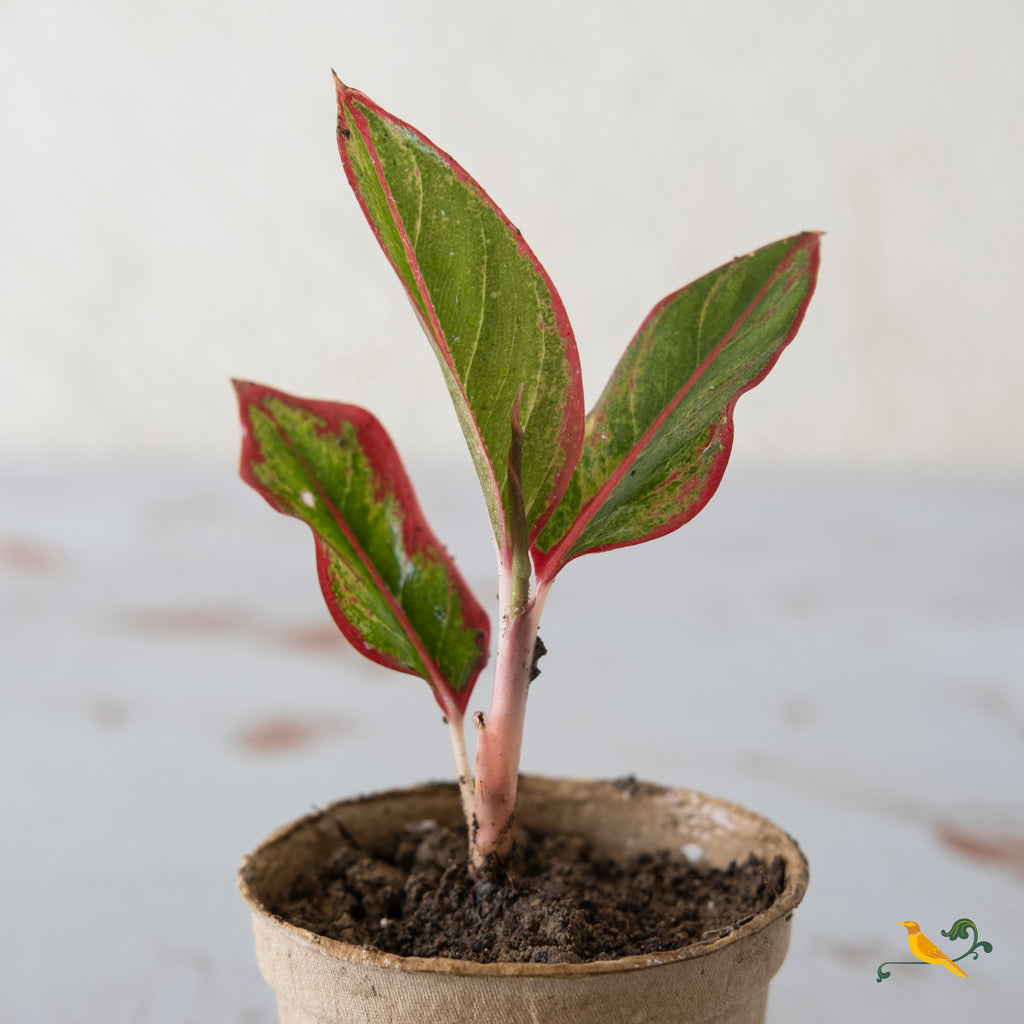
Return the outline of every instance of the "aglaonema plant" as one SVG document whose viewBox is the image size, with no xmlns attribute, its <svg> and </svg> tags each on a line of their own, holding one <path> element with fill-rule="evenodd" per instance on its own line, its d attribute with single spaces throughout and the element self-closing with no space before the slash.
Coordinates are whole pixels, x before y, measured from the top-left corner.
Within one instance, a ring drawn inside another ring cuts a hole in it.
<svg viewBox="0 0 1024 1024">
<path fill-rule="evenodd" d="M 553 581 L 568 563 L 582 555 L 649 541 L 677 529 L 705 507 L 721 480 L 733 443 L 733 409 L 739 396 L 762 380 L 798 330 L 815 286 L 819 260 L 818 233 L 799 233 L 734 260 L 659 301 L 643 321 L 591 411 L 585 412 L 578 352 L 568 317 L 548 275 L 519 232 L 465 169 L 420 132 L 336 78 L 338 146 L 347 178 L 377 240 L 397 274 L 433 349 L 479 477 L 497 557 L 498 629 L 491 711 L 471 715 L 476 737 L 475 771 L 467 754 L 465 719 L 471 694 L 489 655 L 489 619 L 423 516 L 397 451 L 375 416 L 358 406 L 298 398 L 258 384 L 235 381 L 244 430 L 241 476 L 279 511 L 307 522 L 314 534 L 319 583 L 331 615 L 349 641 L 369 659 L 427 681 L 449 727 L 474 871 L 503 864 L 513 846 L 515 800 L 527 696 L 541 653 L 537 627 Z"/>
</svg>

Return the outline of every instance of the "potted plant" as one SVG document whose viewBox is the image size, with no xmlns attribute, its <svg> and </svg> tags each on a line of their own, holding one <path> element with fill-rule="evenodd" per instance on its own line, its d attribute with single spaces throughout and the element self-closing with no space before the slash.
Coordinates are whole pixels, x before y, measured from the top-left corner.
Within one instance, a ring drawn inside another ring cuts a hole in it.
<svg viewBox="0 0 1024 1024">
<path fill-rule="evenodd" d="M 595 406 L 585 413 L 578 354 L 569 320 L 549 277 L 519 232 L 464 169 L 416 129 L 336 79 L 338 145 L 349 183 L 434 349 L 483 490 L 497 557 L 498 622 L 491 709 L 470 714 L 477 752 L 471 765 L 465 737 L 471 692 L 489 657 L 490 622 L 443 545 L 429 528 L 392 442 L 374 415 L 356 405 L 301 399 L 259 384 L 235 381 L 244 429 L 241 476 L 277 510 L 305 521 L 314 532 L 318 577 L 331 616 L 354 647 L 379 664 L 424 678 L 442 712 L 452 742 L 457 782 L 345 801 L 283 828 L 244 861 L 239 882 L 253 913 L 260 967 L 277 992 L 281 1021 L 761 1021 L 769 981 L 785 955 L 790 918 L 807 885 L 806 862 L 787 835 L 749 811 L 693 792 L 638 783 L 573 782 L 520 776 L 520 749 L 529 688 L 544 650 L 537 629 L 551 586 L 564 567 L 579 556 L 651 540 L 678 528 L 705 507 L 721 480 L 733 441 L 733 409 L 739 396 L 764 378 L 800 325 L 814 288 L 819 260 L 819 234 L 802 232 L 734 260 L 658 302 L 637 331 Z M 655 908 L 656 928 L 649 920 L 653 897 L 684 890 L 696 879 L 718 887 L 689 910 Z M 564 861 L 539 891 L 526 875 L 546 858 Z M 715 917 L 707 905 L 746 900 Z M 583 882 L 570 880 L 576 860 L 587 863 Z M 608 905 L 599 904 L 597 877 L 606 879 Z"/>
</svg>

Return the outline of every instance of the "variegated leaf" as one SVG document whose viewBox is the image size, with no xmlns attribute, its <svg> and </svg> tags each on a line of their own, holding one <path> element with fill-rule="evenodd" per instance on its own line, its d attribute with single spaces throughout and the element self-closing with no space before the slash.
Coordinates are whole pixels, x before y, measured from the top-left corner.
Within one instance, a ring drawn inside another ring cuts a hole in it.
<svg viewBox="0 0 1024 1024">
<path fill-rule="evenodd" d="M 426 522 L 394 446 L 381 425 L 369 412 L 356 406 L 302 399 L 256 384 L 235 381 L 245 433 L 240 475 L 277 510 L 306 522 L 315 534 L 318 571 L 323 594 L 335 623 L 358 650 L 380 664 L 423 677 L 432 687 L 444 711 L 464 711 L 474 684 L 488 657 L 489 619 Z"/>
</svg>

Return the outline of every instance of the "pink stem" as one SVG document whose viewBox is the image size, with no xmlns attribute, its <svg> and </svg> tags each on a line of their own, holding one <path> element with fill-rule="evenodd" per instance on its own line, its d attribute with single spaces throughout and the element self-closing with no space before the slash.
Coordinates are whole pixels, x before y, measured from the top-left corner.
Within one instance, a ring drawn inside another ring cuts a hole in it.
<svg viewBox="0 0 1024 1024">
<path fill-rule="evenodd" d="M 511 610 L 502 616 L 502 630 L 498 642 L 491 716 L 487 720 L 479 711 L 474 717 L 477 733 L 475 808 L 471 846 L 472 864 L 477 871 L 508 859 L 514 842 L 514 817 L 525 713 L 539 622 L 547 592 L 546 587 L 531 600 L 522 601 L 520 587 L 513 586 L 502 586 L 499 599 L 503 607 L 518 607 L 518 614 Z"/>
</svg>

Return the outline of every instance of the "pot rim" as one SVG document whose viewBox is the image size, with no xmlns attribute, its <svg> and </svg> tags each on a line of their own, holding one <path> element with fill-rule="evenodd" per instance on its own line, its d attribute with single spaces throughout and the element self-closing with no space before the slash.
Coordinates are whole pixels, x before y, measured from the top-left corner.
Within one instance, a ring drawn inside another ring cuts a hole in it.
<svg viewBox="0 0 1024 1024">
<path fill-rule="evenodd" d="M 370 946 L 358 945 L 330 938 L 296 925 L 269 910 L 256 895 L 251 884 L 256 873 L 255 859 L 269 847 L 284 842 L 291 834 L 330 814 L 334 807 L 379 801 L 398 794 L 409 795 L 418 791 L 458 790 L 455 783 L 433 782 L 345 798 L 308 813 L 274 831 L 244 858 L 238 872 L 238 889 L 254 914 L 272 920 L 283 931 L 302 943 L 315 945 L 329 957 L 383 969 L 484 977 L 551 977 L 582 976 L 648 969 L 705 957 L 764 930 L 783 918 L 788 921 L 805 894 L 809 881 L 809 864 L 795 839 L 768 819 L 733 802 L 684 787 L 670 787 L 644 782 L 638 784 L 644 791 L 656 795 L 685 794 L 742 818 L 746 824 L 763 826 L 775 834 L 786 860 L 785 886 L 772 905 L 724 935 L 699 941 L 676 949 L 605 960 L 586 961 L 578 963 L 484 962 L 443 957 L 417 957 L 386 953 Z M 614 790 L 615 782 L 598 779 L 564 779 L 524 774 L 521 778 L 542 784 L 564 782 Z"/>
</svg>

